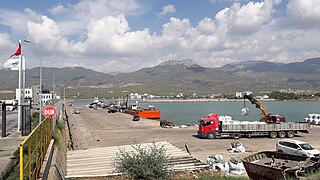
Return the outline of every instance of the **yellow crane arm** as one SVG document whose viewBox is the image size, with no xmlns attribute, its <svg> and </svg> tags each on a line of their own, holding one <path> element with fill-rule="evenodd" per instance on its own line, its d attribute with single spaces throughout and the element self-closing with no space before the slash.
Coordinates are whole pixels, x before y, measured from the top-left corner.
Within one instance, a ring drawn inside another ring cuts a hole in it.
<svg viewBox="0 0 320 180">
<path fill-rule="evenodd" d="M 261 110 L 263 117 L 261 120 L 261 121 L 268 122 L 266 123 L 271 122 L 271 118 L 269 113 L 266 107 L 266 106 L 260 104 L 257 100 L 252 97 L 252 95 L 244 95 L 244 98 L 247 98 L 251 103 L 255 105 L 255 107 Z"/>
</svg>

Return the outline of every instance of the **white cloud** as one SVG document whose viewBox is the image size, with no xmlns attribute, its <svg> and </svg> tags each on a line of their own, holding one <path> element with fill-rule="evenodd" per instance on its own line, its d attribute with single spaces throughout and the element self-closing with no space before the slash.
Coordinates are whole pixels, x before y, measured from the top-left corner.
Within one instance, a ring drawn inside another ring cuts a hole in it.
<svg viewBox="0 0 320 180">
<path fill-rule="evenodd" d="M 120 14 L 124 14 L 125 16 L 130 15 L 135 15 L 143 13 L 142 5 L 139 4 L 137 0 L 107 0 L 109 1 L 101 0 L 83 0 L 73 5 L 63 6 L 59 5 L 49 10 L 52 14 L 61 17 L 55 22 L 64 30 L 63 33 L 66 36 L 75 35 L 83 33 L 86 29 L 88 24 L 94 19 L 98 19 L 102 18 L 106 16 L 116 16 Z"/>
<path fill-rule="evenodd" d="M 221 66 L 227 63 L 246 60 L 266 60 L 280 62 L 289 62 L 307 59 L 305 58 L 320 56 L 320 48 L 318 44 L 320 40 L 320 30 L 315 26 L 302 27 L 297 21 L 318 24 L 317 12 L 311 13 L 307 10 L 313 11 L 311 7 L 318 7 L 317 1 L 308 1 L 314 4 L 303 4 L 296 0 L 289 1 L 287 10 L 288 16 L 282 17 L 274 17 L 275 7 L 281 0 L 267 0 L 260 2 L 250 2 L 242 4 L 236 1 L 229 7 L 224 8 L 213 17 L 203 17 L 194 27 L 188 18 L 171 17 L 169 21 L 163 24 L 161 33 L 157 34 L 146 28 L 135 30 L 130 27 L 129 15 L 135 15 L 144 11 L 141 4 L 133 0 L 111 1 L 95 0 L 91 1 L 85 0 L 75 4 L 61 6 L 50 9 L 53 17 L 49 17 L 35 12 L 31 9 L 26 9 L 21 13 L 0 10 L 0 24 L 10 28 L 12 33 L 0 32 L 0 51 L 1 58 L 8 56 L 16 47 L 16 43 L 12 36 L 18 34 L 43 45 L 43 58 L 44 66 L 53 66 L 58 67 L 78 65 L 104 72 L 123 71 L 128 72 L 156 65 L 161 62 L 171 59 L 194 59 L 201 65 L 211 67 Z M 23 49 L 29 55 L 28 59 L 35 59 L 39 56 L 39 47 L 28 46 Z M 287 29 L 285 23 L 290 21 L 294 25 Z M 38 66 L 38 61 L 30 61 L 29 65 Z M 35 53 L 32 58 L 31 52 Z"/>
<path fill-rule="evenodd" d="M 176 12 L 176 10 L 174 6 L 175 5 L 170 4 L 168 5 L 167 5 L 163 7 L 162 6 L 162 11 L 156 15 L 158 15 L 158 17 L 162 17 L 168 14 L 171 14 Z"/>
<path fill-rule="evenodd" d="M 170 18 L 170 22 L 163 25 L 163 35 L 166 36 L 174 38 L 174 37 L 178 37 L 184 34 L 186 31 L 190 26 L 189 20 L 187 19 L 180 20 L 180 19 L 171 17 L 173 18 Z"/>
<path fill-rule="evenodd" d="M 318 0 L 292 0 L 288 2 L 287 8 L 288 14 L 289 14 L 296 17 L 297 18 L 301 18 L 306 20 L 310 20 L 317 21 L 319 24 L 320 20 L 320 1 Z"/>
<path fill-rule="evenodd" d="M 260 30 L 261 26 L 269 21 L 273 12 L 273 4 L 271 0 L 266 0 L 263 2 L 250 2 L 242 6 L 240 3 L 234 3 L 230 8 L 226 8 L 217 13 L 216 18 L 218 24 L 221 25 L 221 28 L 229 33 L 233 34 L 246 35 L 254 33 Z"/>
<path fill-rule="evenodd" d="M 70 11 L 70 8 L 66 8 L 62 5 L 58 5 L 54 7 L 50 9 L 49 8 L 49 12 L 53 15 L 59 15 Z"/>
<path fill-rule="evenodd" d="M 9 39 L 11 38 L 9 34 L 5 33 L 1 33 L 0 31 L 0 50 L 1 48 L 0 55 L 0 61 L 3 62 L 5 61 L 3 60 L 7 60 L 12 53 L 15 53 L 13 52 L 17 49 L 14 49 L 18 46 L 14 46 L 14 42 L 13 42 Z M 16 41 L 15 45 L 19 44 Z M 2 65 L 4 64 L 2 63 L 0 63 Z M 0 66 L 1 67 L 3 67 L 4 66 Z M 10 53 L 11 51 L 11 54 Z"/>
<path fill-rule="evenodd" d="M 0 24 L 1 24 L 10 28 L 11 29 L 11 33 L 19 36 L 23 34 L 26 30 L 26 23 L 27 18 L 24 14 L 13 11 L 5 10 L 0 10 Z"/>
<path fill-rule="evenodd" d="M 144 51 L 149 45 L 148 41 L 151 37 L 147 28 L 141 31 L 129 31 L 130 29 L 127 21 L 123 15 L 119 15 L 115 17 L 111 16 L 107 16 L 103 18 L 93 21 L 88 25 L 88 31 L 87 35 L 88 39 L 82 44 L 86 47 L 85 51 L 90 52 L 94 54 L 117 56 L 128 56 L 133 54 L 138 55 L 144 53 L 148 53 Z"/>
<path fill-rule="evenodd" d="M 205 34 L 208 34 L 206 33 L 210 34 L 214 32 L 216 30 L 216 26 L 212 19 L 211 19 L 207 17 L 206 17 L 198 23 L 197 29 L 201 32 Z"/>
</svg>

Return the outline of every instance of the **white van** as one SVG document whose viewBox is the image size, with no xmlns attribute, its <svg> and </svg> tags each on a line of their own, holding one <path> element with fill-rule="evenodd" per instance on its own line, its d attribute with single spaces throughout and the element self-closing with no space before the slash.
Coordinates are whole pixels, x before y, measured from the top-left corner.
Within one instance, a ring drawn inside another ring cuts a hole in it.
<svg viewBox="0 0 320 180">
<path fill-rule="evenodd" d="M 320 152 L 319 150 L 314 148 L 309 144 L 305 142 L 297 140 L 289 139 L 283 139 L 278 141 L 276 145 L 276 150 L 277 152 L 289 154 L 294 155 L 310 157 L 319 157 Z"/>
</svg>

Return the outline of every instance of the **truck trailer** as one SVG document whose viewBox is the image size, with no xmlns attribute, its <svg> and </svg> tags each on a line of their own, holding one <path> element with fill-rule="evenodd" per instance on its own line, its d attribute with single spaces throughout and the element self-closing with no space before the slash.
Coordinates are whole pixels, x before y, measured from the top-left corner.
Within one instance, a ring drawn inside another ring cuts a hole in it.
<svg viewBox="0 0 320 180">
<path fill-rule="evenodd" d="M 230 137 L 235 139 L 239 139 L 241 137 L 264 136 L 268 136 L 271 138 L 278 138 L 276 137 L 282 138 L 286 137 L 291 138 L 295 136 L 299 132 L 305 133 L 309 133 L 310 128 L 310 124 L 306 122 L 287 122 L 271 123 L 251 121 L 246 121 L 224 120 L 219 119 L 219 115 L 211 113 L 206 117 L 200 118 L 199 123 L 199 127 L 198 136 L 202 138 L 215 139 L 215 138 Z"/>
</svg>

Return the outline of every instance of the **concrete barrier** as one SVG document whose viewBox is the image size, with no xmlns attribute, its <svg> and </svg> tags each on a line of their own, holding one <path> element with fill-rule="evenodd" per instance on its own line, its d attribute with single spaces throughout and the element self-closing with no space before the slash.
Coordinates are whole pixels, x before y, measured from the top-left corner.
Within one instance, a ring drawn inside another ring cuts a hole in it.
<svg viewBox="0 0 320 180">
<path fill-rule="evenodd" d="M 62 140 L 59 148 L 55 147 L 53 152 L 52 159 L 49 170 L 48 174 L 47 179 L 62 180 L 64 180 L 66 175 L 66 156 L 67 152 L 68 142 L 70 142 L 69 133 L 68 127 L 66 121 L 67 123 L 67 116 L 65 113 L 61 113 L 60 116 L 60 121 L 63 121 L 65 124 L 64 130 L 61 132 Z"/>
</svg>

